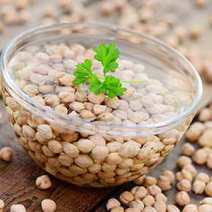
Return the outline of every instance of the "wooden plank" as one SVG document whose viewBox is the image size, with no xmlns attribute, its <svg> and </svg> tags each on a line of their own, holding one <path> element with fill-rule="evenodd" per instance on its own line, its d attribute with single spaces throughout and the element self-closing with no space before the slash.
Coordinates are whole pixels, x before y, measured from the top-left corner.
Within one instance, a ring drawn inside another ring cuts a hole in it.
<svg viewBox="0 0 212 212">
<path fill-rule="evenodd" d="M 3 114 L 3 120 L 0 126 L 0 136 L 1 134 L 0 143 L 1 147 L 4 146 L 11 146 L 15 151 L 15 156 L 12 162 L 8 163 L 0 161 L 0 198 L 5 200 L 6 206 L 6 211 L 8 211 L 11 204 L 19 203 L 23 203 L 27 207 L 27 211 L 41 211 L 40 204 L 41 200 L 45 198 L 50 198 L 56 201 L 58 207 L 58 211 L 67 212 L 86 212 L 92 210 L 94 206 L 100 202 L 104 198 L 111 194 L 115 188 L 101 189 L 81 188 L 76 186 L 65 183 L 52 177 L 53 181 L 53 187 L 49 190 L 45 191 L 41 191 L 35 187 L 35 184 L 34 184 L 36 177 L 44 173 L 32 160 L 26 153 L 18 143 L 13 131 L 7 122 L 4 110 L 1 104 L 0 110 Z"/>
</svg>

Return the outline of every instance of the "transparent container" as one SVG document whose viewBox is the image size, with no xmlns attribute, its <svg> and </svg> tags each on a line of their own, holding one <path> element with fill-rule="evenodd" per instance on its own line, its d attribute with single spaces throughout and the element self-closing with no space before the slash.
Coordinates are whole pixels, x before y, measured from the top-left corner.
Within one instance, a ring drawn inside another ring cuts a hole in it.
<svg viewBox="0 0 212 212">
<path fill-rule="evenodd" d="M 66 23 L 43 27 L 38 27 L 23 33 L 10 42 L 8 46 L 3 50 L 1 63 L 2 83 L 2 92 L 5 105 L 10 118 L 8 118 L 17 135 L 19 142 L 38 165 L 45 170 L 56 177 L 70 183 L 76 184 L 82 186 L 105 187 L 118 185 L 135 179 L 145 174 L 162 162 L 180 140 L 190 123 L 195 114 L 202 95 L 202 83 L 198 74 L 194 68 L 185 57 L 173 49 L 167 46 L 158 40 L 142 34 L 132 32 L 115 26 L 97 23 Z M 177 115 L 165 120 L 147 124 L 140 124 L 135 126 L 113 123 L 108 124 L 91 122 L 80 119 L 75 120 L 71 117 L 56 113 L 53 109 L 44 106 L 40 104 L 24 92 L 17 82 L 15 73 L 10 71 L 8 64 L 18 52 L 30 46 L 34 46 L 47 43 L 56 43 L 60 42 L 73 43 L 80 43 L 87 47 L 93 47 L 102 42 L 112 42 L 116 42 L 120 49 L 122 58 L 127 58 L 133 61 L 142 62 L 147 69 L 147 74 L 153 78 L 158 80 L 162 83 L 177 97 L 179 109 Z M 100 135 L 106 142 L 102 145 L 108 149 L 104 158 L 99 161 L 93 158 L 92 150 L 86 153 L 82 153 L 78 148 L 77 144 L 80 138 L 87 138 L 94 135 Z M 59 141 L 62 147 L 59 152 L 53 152 L 49 149 L 48 142 L 53 139 Z M 90 159 L 85 164 L 77 163 L 77 157 L 82 156 Z M 50 132 L 50 136 L 43 140 L 36 136 L 39 131 L 39 134 L 42 128 L 44 136 Z M 118 156 L 119 160 L 108 160 L 109 154 L 114 156 Z M 41 126 L 45 125 L 44 129 Z"/>
</svg>

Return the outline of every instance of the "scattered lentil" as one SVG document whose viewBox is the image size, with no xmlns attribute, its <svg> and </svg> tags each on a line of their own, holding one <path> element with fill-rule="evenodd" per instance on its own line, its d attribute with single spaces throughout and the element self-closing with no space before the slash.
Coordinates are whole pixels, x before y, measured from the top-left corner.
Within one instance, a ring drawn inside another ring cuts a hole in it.
<svg viewBox="0 0 212 212">
<path fill-rule="evenodd" d="M 41 175 L 43 176 L 39 176 L 36 180 L 36 182 L 35 182 L 37 187 L 40 189 L 45 190 L 45 189 L 49 189 L 52 185 L 51 181 L 48 175 Z"/>
<path fill-rule="evenodd" d="M 183 191 L 178 192 L 176 195 L 176 199 L 175 197 L 176 203 L 180 206 L 184 206 L 190 203 L 190 198 L 187 192 Z"/>
<path fill-rule="evenodd" d="M 15 204 L 11 206 L 10 211 L 11 212 L 26 212 L 26 209 L 24 205 L 20 204 Z"/>
<path fill-rule="evenodd" d="M 56 204 L 53 200 L 49 199 L 44 199 L 44 201 L 43 199 L 41 203 L 41 207 L 43 211 L 44 212 L 52 212 L 56 211 Z"/>
<path fill-rule="evenodd" d="M 0 159 L 1 159 L 7 162 L 11 161 L 13 157 L 14 152 L 12 148 L 10 147 L 4 147 L 0 149 Z"/>
</svg>

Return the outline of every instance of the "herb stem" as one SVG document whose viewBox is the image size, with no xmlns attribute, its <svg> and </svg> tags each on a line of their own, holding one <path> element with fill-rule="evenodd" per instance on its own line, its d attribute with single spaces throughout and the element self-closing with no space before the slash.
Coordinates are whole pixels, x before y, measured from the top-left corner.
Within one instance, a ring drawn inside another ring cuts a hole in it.
<svg viewBox="0 0 212 212">
<path fill-rule="evenodd" d="M 136 84 L 143 83 L 145 81 L 141 80 L 123 80 L 123 82 L 128 83 Z"/>
<path fill-rule="evenodd" d="M 122 81 L 126 83 L 137 84 L 142 83 L 145 81 L 143 80 L 124 80 Z M 99 75 L 99 79 L 102 80 L 105 78 L 101 76 L 100 77 Z"/>
</svg>

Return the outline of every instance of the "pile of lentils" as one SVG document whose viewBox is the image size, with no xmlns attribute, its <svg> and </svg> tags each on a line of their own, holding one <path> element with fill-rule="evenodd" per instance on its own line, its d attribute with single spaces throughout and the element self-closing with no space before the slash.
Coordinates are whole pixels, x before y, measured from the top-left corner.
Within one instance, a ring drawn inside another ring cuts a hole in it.
<svg viewBox="0 0 212 212">
<path fill-rule="evenodd" d="M 119 59 L 119 69 L 114 73 L 122 82 L 126 89 L 123 96 L 112 98 L 107 97 L 103 94 L 97 95 L 90 92 L 87 85 L 77 86 L 73 85 L 75 66 L 86 58 L 92 59 L 94 66 L 94 70 L 100 77 L 103 72 L 99 63 L 94 58 L 94 51 L 79 44 L 47 44 L 39 46 L 32 46 L 18 52 L 9 63 L 8 70 L 14 80 L 21 90 L 30 97 L 33 104 L 41 106 L 49 112 L 53 112 L 75 121 L 73 126 L 64 126 L 48 120 L 34 110 L 30 111 L 14 98 L 10 94 L 4 86 L 2 92 L 7 110 L 10 115 L 10 121 L 21 143 L 31 157 L 45 170 L 60 179 L 79 185 L 85 185 L 97 187 L 117 185 L 133 180 L 146 173 L 162 161 L 180 139 L 188 126 L 187 121 L 161 134 L 135 137 L 134 134 L 120 135 L 112 135 L 98 130 L 75 130 L 75 123 L 83 121 L 91 127 L 93 123 L 131 127 L 136 127 L 143 123 L 146 127 L 149 123 L 156 123 L 173 118 L 179 113 L 179 105 L 184 105 L 178 103 L 178 96 L 167 88 L 165 84 L 156 79 L 150 78 L 145 66 L 126 59 Z M 182 81 L 181 88 L 186 87 L 184 98 L 186 102 L 192 101 L 189 90 L 188 85 Z"/>
<path fill-rule="evenodd" d="M 109 199 L 106 205 L 107 210 L 113 212 L 170 212 L 212 212 L 212 178 L 211 174 L 212 166 L 212 103 L 207 107 L 201 109 L 196 121 L 192 123 L 186 134 L 186 140 L 181 147 L 181 154 L 177 160 L 175 170 L 166 170 L 162 171 L 159 177 L 150 176 L 142 176 L 134 181 L 136 185 L 129 191 L 125 191 L 120 194 L 119 198 L 113 198 Z M 167 192 L 176 189 L 174 202 L 167 197 Z M 196 197 L 201 198 L 197 206 L 196 202 Z"/>
<path fill-rule="evenodd" d="M 11 75 L 15 76 L 16 82 L 21 88 L 27 94 L 35 101 L 44 106 L 49 107 L 61 114 L 67 114 L 70 118 L 83 119 L 90 122 L 116 124 L 122 124 L 125 126 L 134 126 L 142 124 L 149 124 L 166 120 L 177 115 L 178 105 L 178 99 L 173 93 L 167 89 L 165 85 L 158 80 L 148 77 L 144 65 L 136 63 L 126 59 L 119 59 L 119 69 L 114 73 L 121 81 L 126 89 L 124 95 L 116 98 L 109 98 L 102 94 L 98 95 L 89 92 L 87 84 L 76 88 L 73 84 L 74 77 L 73 74 L 76 64 L 83 62 L 87 58 L 93 60 L 94 66 L 94 71 L 101 77 L 103 73 L 102 67 L 100 63 L 94 59 L 94 53 L 92 49 L 85 48 L 83 45 L 77 44 L 68 45 L 62 44 L 52 44 L 35 47 L 33 46 L 21 51 L 13 58 L 9 64 Z"/>
</svg>

